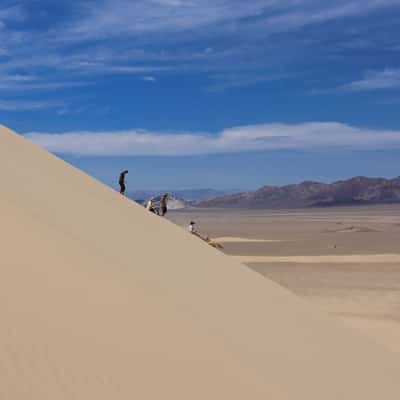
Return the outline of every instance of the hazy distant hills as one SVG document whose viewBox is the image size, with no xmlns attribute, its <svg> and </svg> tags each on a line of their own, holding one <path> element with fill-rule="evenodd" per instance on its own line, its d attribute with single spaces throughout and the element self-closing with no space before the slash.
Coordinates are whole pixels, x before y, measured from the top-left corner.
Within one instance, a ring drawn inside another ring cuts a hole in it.
<svg viewBox="0 0 400 400">
<path fill-rule="evenodd" d="M 253 192 L 246 192 L 242 193 L 225 195 L 204 201 L 200 201 L 197 205 L 201 207 L 242 208 L 292 208 L 365 204 L 387 204 L 400 202 L 400 178 L 391 179 L 379 178 L 355 177 L 349 180 L 339 181 L 329 184 L 319 182 L 307 181 L 302 183 L 278 187 L 279 186 L 265 186 Z"/>
</svg>

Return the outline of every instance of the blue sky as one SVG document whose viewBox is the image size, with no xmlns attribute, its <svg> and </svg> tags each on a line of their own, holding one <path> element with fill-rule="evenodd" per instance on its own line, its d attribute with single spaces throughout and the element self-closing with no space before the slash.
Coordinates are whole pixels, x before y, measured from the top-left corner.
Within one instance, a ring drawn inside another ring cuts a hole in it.
<svg viewBox="0 0 400 400">
<path fill-rule="evenodd" d="M 112 186 L 120 169 L 130 168 L 129 181 L 130 189 L 185 188 L 215 187 L 252 189 L 265 184 L 284 184 L 309 179 L 330 181 L 355 175 L 399 176 L 400 139 L 400 0 L 353 0 L 329 2 L 325 0 L 110 0 L 53 1 L 49 0 L 1 0 L 0 8 L 0 122 L 8 126 Z"/>
</svg>

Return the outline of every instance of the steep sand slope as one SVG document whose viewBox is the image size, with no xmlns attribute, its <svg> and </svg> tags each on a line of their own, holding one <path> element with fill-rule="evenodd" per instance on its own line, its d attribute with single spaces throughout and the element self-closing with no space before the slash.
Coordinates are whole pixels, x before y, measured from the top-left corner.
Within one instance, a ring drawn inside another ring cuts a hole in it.
<svg viewBox="0 0 400 400">
<path fill-rule="evenodd" d="M 0 128 L 0 173 L 1 185 L 0 208 L 0 238 L 2 245 L 0 271 L 0 398 L 9 400 L 116 399 L 295 399 L 398 399 L 400 395 L 398 356 L 314 309 L 293 295 L 162 219 L 147 213 L 140 207 L 56 158 L 28 143 L 5 128 Z"/>
</svg>

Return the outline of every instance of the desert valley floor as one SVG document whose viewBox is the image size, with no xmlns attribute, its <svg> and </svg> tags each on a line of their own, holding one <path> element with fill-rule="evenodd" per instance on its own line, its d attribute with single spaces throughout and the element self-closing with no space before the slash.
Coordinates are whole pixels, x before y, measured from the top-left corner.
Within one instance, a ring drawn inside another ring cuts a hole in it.
<svg viewBox="0 0 400 400">
<path fill-rule="evenodd" d="M 320 308 L 342 319 L 356 329 L 360 329 L 374 339 L 392 350 L 400 352 L 400 256 L 400 205 L 376 206 L 295 210 L 195 210 L 171 212 L 168 218 L 185 228 L 191 219 L 196 222 L 200 232 L 222 243 L 226 254 L 235 257 L 257 272 L 269 278 Z"/>
</svg>

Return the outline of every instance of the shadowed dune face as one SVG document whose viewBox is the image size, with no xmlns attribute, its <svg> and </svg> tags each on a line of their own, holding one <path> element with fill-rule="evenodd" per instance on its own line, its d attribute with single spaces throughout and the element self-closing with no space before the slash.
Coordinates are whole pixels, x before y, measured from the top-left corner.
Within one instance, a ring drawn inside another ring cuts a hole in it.
<svg viewBox="0 0 400 400">
<path fill-rule="evenodd" d="M 3 245 L 0 268 L 2 278 L 0 282 L 2 327 L 0 331 L 0 397 L 8 399 L 161 399 L 353 399 L 399 398 L 400 390 L 397 379 L 400 362 L 393 354 L 337 321 L 311 308 L 289 292 L 208 246 L 162 218 L 157 217 L 55 157 L 37 148 L 5 128 L 0 128 L 1 221 L 0 240 Z"/>
</svg>

